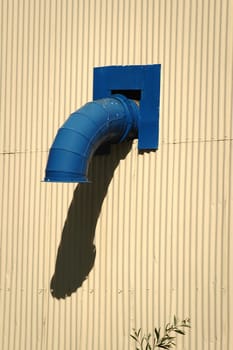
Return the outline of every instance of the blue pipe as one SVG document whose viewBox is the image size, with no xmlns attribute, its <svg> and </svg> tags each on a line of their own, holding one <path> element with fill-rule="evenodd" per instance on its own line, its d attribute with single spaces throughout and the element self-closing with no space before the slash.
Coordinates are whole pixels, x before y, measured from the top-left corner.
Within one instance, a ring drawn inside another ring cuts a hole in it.
<svg viewBox="0 0 233 350">
<path fill-rule="evenodd" d="M 100 145 L 106 142 L 115 143 L 121 142 L 128 138 L 133 138 L 137 136 L 139 113 L 139 109 L 136 103 L 122 95 L 113 95 L 111 97 L 93 101 L 88 103 L 72 114 L 70 116 L 61 128 L 59 129 L 49 153 L 44 182 L 88 182 L 87 174 L 90 161 L 93 155 Z"/>
</svg>

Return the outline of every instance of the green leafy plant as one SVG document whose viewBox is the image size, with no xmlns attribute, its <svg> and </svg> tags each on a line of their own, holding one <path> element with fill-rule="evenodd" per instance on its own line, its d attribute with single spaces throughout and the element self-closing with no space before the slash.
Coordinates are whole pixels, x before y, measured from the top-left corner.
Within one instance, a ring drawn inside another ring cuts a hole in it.
<svg viewBox="0 0 233 350">
<path fill-rule="evenodd" d="M 161 328 L 155 328 L 153 334 L 150 333 L 142 335 L 141 328 L 139 330 L 133 329 L 133 333 L 129 335 L 135 340 L 136 344 L 136 350 L 152 350 L 156 348 L 160 348 L 169 350 L 176 346 L 176 334 L 185 335 L 184 329 L 191 327 L 189 318 L 179 321 L 175 315 L 172 323 L 167 323 L 162 334 Z"/>
</svg>

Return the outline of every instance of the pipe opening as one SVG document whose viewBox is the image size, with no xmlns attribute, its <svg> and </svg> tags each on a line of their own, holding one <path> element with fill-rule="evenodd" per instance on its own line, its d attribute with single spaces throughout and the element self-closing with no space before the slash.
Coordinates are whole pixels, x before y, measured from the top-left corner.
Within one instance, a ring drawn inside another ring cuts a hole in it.
<svg viewBox="0 0 233 350">
<path fill-rule="evenodd" d="M 111 90 L 112 95 L 119 94 L 124 96 L 128 98 L 129 99 L 134 100 L 136 102 L 140 102 L 141 98 L 141 90 L 139 89 L 128 89 L 124 90 L 118 89 L 120 90 Z"/>
</svg>

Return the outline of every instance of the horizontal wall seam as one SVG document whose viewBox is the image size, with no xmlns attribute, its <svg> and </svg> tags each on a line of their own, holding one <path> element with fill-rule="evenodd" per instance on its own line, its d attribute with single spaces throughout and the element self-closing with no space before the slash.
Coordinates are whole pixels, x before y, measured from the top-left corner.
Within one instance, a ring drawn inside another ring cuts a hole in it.
<svg viewBox="0 0 233 350">
<path fill-rule="evenodd" d="M 171 145 L 184 144 L 188 144 L 203 143 L 220 142 L 226 142 L 224 141 L 232 142 L 233 140 L 232 138 L 226 138 L 222 139 L 214 139 L 198 140 L 194 140 L 180 141 L 176 141 L 166 142 L 162 141 L 162 144 L 167 145 Z"/>
<path fill-rule="evenodd" d="M 10 155 L 25 154 L 43 153 L 48 153 L 48 150 L 29 150 L 27 151 L 6 151 L 0 152 L 0 155 L 4 156 L 5 155 Z"/>
<path fill-rule="evenodd" d="M 232 142 L 233 140 L 233 138 L 225 138 L 223 139 L 213 139 L 199 140 L 195 140 L 177 141 L 173 141 L 167 142 L 163 141 L 162 140 L 161 145 L 170 145 L 189 144 L 203 143 L 220 142 Z M 49 152 L 49 148 L 48 150 L 35 150 L 17 151 L 5 151 L 1 152 L 0 150 L 0 155 L 10 155 L 23 154 L 42 153 L 47 153 Z"/>
</svg>

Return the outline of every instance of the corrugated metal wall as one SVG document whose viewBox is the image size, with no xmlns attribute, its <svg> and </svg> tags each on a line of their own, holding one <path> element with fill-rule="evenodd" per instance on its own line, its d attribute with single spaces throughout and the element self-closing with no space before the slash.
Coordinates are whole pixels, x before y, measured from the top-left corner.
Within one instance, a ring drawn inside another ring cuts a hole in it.
<svg viewBox="0 0 233 350">
<path fill-rule="evenodd" d="M 129 335 L 133 327 L 143 327 L 144 333 L 171 320 L 174 313 L 179 317 L 192 317 L 192 331 L 178 342 L 179 349 L 233 349 L 233 278 L 231 270 L 233 263 L 233 188 L 232 184 L 233 164 L 232 142 L 233 138 L 233 0 L 159 0 L 39 0 L 0 0 L 0 97 L 0 346 L 2 350 L 41 349 L 99 349 L 134 349 L 134 344 Z M 47 153 L 57 129 L 69 114 L 92 97 L 92 67 L 116 64 L 145 64 L 162 63 L 160 145 L 158 152 L 138 154 L 136 141 L 131 145 L 114 146 L 110 155 L 95 158 L 90 171 L 94 183 L 76 187 L 71 184 L 45 184 L 41 182 L 46 163 Z"/>
</svg>

